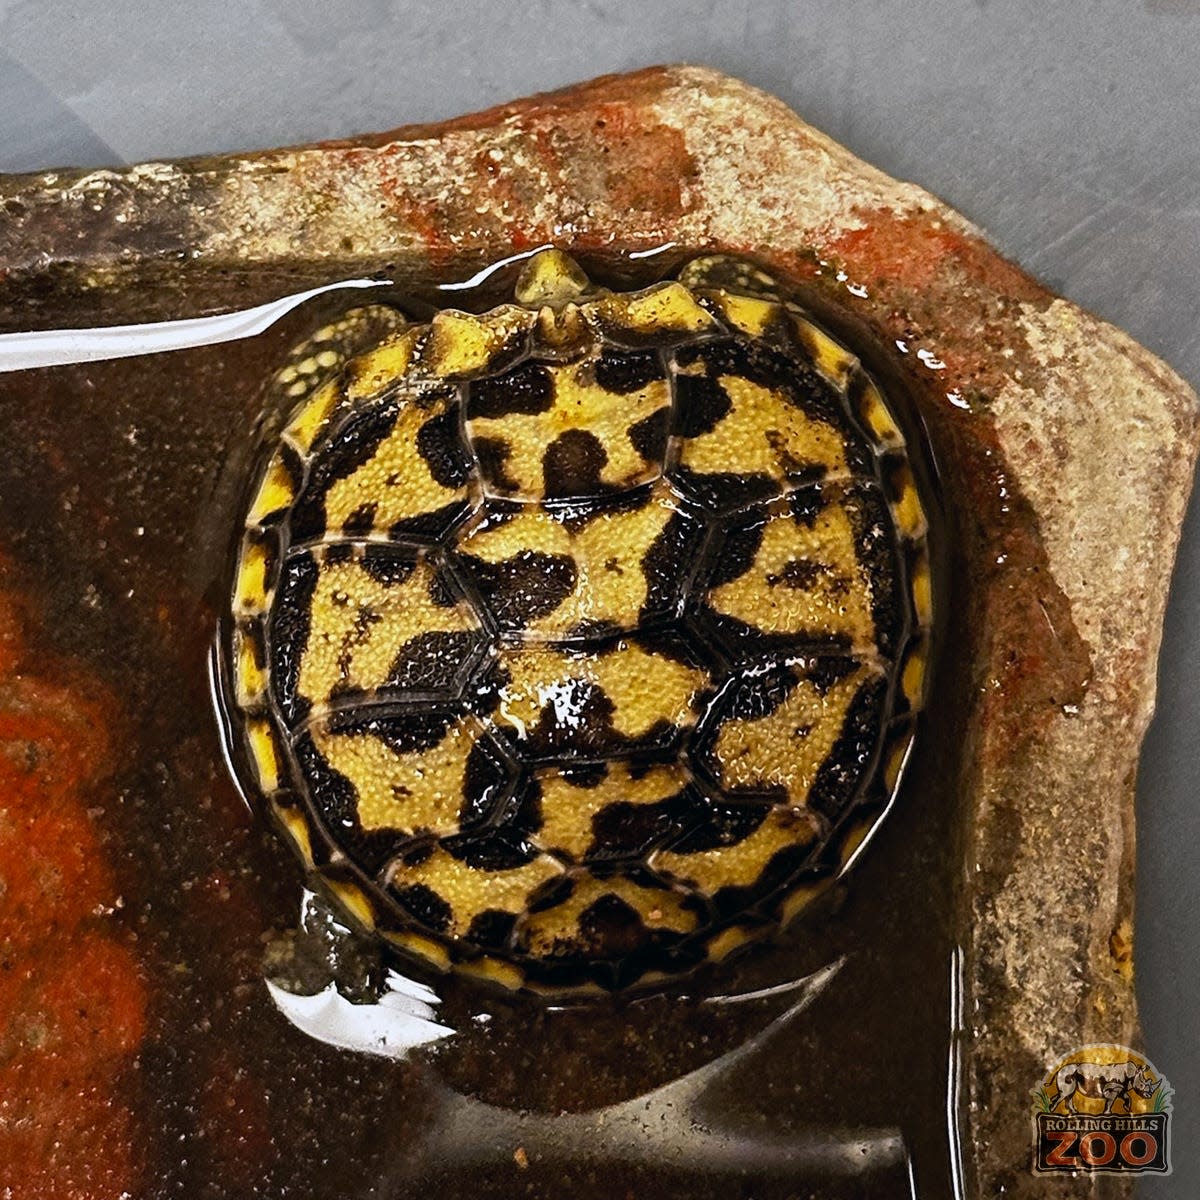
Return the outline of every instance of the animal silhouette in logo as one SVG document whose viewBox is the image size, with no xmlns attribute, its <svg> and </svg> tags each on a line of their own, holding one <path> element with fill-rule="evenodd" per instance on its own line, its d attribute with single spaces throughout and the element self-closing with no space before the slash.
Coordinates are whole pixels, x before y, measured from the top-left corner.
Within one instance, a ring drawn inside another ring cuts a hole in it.
<svg viewBox="0 0 1200 1200">
<path fill-rule="evenodd" d="M 1124 1104 L 1125 1113 L 1131 1112 L 1131 1092 L 1145 1099 L 1152 1097 L 1160 1084 L 1145 1066 L 1129 1060 L 1124 1062 L 1107 1064 L 1084 1062 L 1070 1062 L 1060 1067 L 1055 1075 L 1056 1095 L 1051 1105 L 1051 1112 L 1061 1103 L 1068 1113 L 1079 1112 L 1074 1100 L 1078 1096 L 1093 1099 L 1104 1099 L 1104 1114 L 1113 1113 L 1115 1104 L 1119 1101 Z"/>
</svg>

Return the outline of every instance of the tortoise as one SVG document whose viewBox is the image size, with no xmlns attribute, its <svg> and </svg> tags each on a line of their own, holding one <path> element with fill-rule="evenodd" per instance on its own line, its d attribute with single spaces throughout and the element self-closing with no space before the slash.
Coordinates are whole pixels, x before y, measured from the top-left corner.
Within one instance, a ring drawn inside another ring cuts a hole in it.
<svg viewBox="0 0 1200 1200">
<path fill-rule="evenodd" d="M 274 377 L 273 393 L 287 409 L 250 494 L 235 572 L 226 660 L 246 780 L 267 802 L 307 866 L 342 913 L 410 956 L 510 987 L 557 993 L 661 984 L 780 926 L 843 871 L 896 793 L 924 693 L 931 600 L 926 517 L 902 434 L 881 390 L 855 357 L 747 260 L 705 255 L 649 287 L 616 291 L 593 284 L 566 252 L 544 248 L 525 261 L 512 300 L 481 314 L 446 308 L 419 322 L 384 304 L 357 308 L 304 342 Z"/>
</svg>

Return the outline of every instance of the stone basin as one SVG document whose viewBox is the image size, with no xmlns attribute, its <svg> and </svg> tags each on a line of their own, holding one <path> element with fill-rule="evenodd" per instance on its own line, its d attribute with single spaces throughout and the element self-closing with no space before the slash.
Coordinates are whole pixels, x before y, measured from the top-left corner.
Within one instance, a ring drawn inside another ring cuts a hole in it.
<svg viewBox="0 0 1200 1200">
<path fill-rule="evenodd" d="M 1132 949 L 1134 773 L 1153 703 L 1157 650 L 1172 560 L 1200 441 L 1197 399 L 1182 380 L 1126 335 L 1051 293 L 1000 256 L 968 221 L 919 188 L 876 172 L 765 94 L 708 69 L 676 66 L 616 76 L 437 125 L 266 153 L 0 179 L 0 328 L 7 331 L 135 322 L 230 311 L 345 278 L 387 277 L 402 302 L 427 303 L 500 261 L 553 243 L 613 281 L 658 276 L 700 251 L 746 254 L 780 277 L 889 384 L 926 448 L 936 547 L 938 632 L 931 701 L 900 805 L 835 903 L 714 983 L 725 993 L 769 991 L 788 975 L 846 960 L 828 994 L 794 1014 L 742 1004 L 705 1008 L 701 993 L 557 1015 L 520 996 L 487 1003 L 449 983 L 442 1000 L 461 1041 L 396 1065 L 333 1052 L 274 1022 L 261 985 L 262 940 L 291 921 L 301 885 L 295 867 L 243 805 L 223 768 L 205 670 L 260 382 L 288 345 L 341 302 L 332 293 L 251 341 L 146 358 L 0 375 L 0 413 L 11 452 L 0 466 L 0 709 L 9 813 L 0 823 L 0 879 L 13 903 L 0 913 L 0 941 L 15 981 L 0 1096 L 18 1179 L 108 1180 L 112 1194 L 216 1194 L 310 1184 L 318 1195 L 398 1194 L 436 1178 L 443 1194 L 619 1194 L 667 1169 L 678 1193 L 699 1197 L 740 1171 L 764 1197 L 809 1181 L 825 1195 L 860 1194 L 861 1175 L 915 1172 L 922 1196 L 1126 1195 L 1124 1180 L 1033 1176 L 1029 1094 L 1053 1060 L 1088 1042 L 1138 1044 Z M 705 1126 L 656 1135 L 651 1120 L 679 1109 Z M 777 1138 L 805 1152 L 775 1160 Z"/>
</svg>

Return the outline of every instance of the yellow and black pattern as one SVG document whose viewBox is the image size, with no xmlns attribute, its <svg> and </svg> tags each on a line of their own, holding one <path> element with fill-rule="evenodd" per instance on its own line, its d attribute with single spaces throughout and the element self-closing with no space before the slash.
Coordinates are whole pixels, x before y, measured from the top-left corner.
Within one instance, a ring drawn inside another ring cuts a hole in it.
<svg viewBox="0 0 1200 1200">
<path fill-rule="evenodd" d="M 906 603 L 897 574 L 894 535 L 885 498 L 874 483 L 817 483 L 741 513 L 724 526 L 698 590 L 698 610 L 713 636 L 737 655 L 743 646 L 777 647 L 785 652 L 804 645 L 836 651 L 849 650 L 865 655 L 891 655 L 905 628 Z"/>
<path fill-rule="evenodd" d="M 568 363 L 528 361 L 497 377 L 481 379 L 470 387 L 465 431 L 480 464 L 483 485 L 491 495 L 528 501 L 595 497 L 650 482 L 662 474 L 670 413 L 670 389 L 663 360 L 656 351 L 598 352 Z"/>
<path fill-rule="evenodd" d="M 589 646 L 556 647 L 536 644 L 497 648 L 493 676 L 488 693 L 494 723 L 518 741 L 531 761 L 551 756 L 569 762 L 667 748 L 697 722 L 705 695 L 713 690 L 711 674 L 703 665 L 683 654 L 680 646 L 620 638 Z"/>
<path fill-rule="evenodd" d="M 901 433 L 882 394 L 851 353 L 781 298 L 778 284 L 745 262 L 717 257 L 694 260 L 673 280 L 631 293 L 594 288 L 566 255 L 547 250 L 528 261 L 511 303 L 482 314 L 445 310 L 418 324 L 373 305 L 322 331 L 277 374 L 274 393 L 290 405 L 250 500 L 234 586 L 229 674 L 250 773 L 302 854 L 349 913 L 410 953 L 510 986 L 615 988 L 684 971 L 785 920 L 844 867 L 897 786 L 923 692 L 932 595 L 923 511 Z"/>
<path fill-rule="evenodd" d="M 275 701 L 291 722 L 332 705 L 343 707 L 388 697 L 457 700 L 471 664 L 485 646 L 483 623 L 438 554 L 375 543 L 322 543 L 290 555 L 280 571 L 278 600 L 268 627 Z"/>
<path fill-rule="evenodd" d="M 683 603 L 684 587 L 704 536 L 704 525 L 681 511 L 671 487 L 664 481 L 577 509 L 542 505 L 494 505 L 458 542 L 459 560 L 502 630 L 520 633 L 526 639 L 569 640 L 605 634 L 630 633 L 677 617 Z"/>
</svg>

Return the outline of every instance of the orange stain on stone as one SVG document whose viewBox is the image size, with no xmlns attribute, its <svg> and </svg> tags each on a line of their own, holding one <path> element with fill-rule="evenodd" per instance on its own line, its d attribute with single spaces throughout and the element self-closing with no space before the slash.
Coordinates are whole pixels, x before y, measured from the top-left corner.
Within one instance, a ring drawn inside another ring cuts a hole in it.
<svg viewBox="0 0 1200 1200">
<path fill-rule="evenodd" d="M 123 1093 L 122 1073 L 131 1067 L 145 1031 L 145 987 L 136 957 L 105 925 L 118 899 L 92 812 L 102 794 L 97 787 L 113 763 L 105 713 L 113 710 L 94 683 L 60 664 L 33 658 L 25 640 L 28 606 L 20 596 L 0 591 L 0 1183 L 10 1200 L 112 1200 L 136 1186 L 139 1163 L 132 1117 Z"/>
<path fill-rule="evenodd" d="M 858 209 L 854 216 L 863 222 L 862 227 L 842 232 L 827 249 L 857 281 L 868 287 L 892 284 L 917 292 L 944 280 L 948 271 L 958 278 L 970 278 L 972 292 L 979 292 L 981 279 L 997 294 L 1016 300 L 1043 299 L 1045 291 L 1016 266 L 1002 259 L 977 236 L 950 228 L 934 213 L 922 211 L 901 213 L 889 208 Z"/>
<path fill-rule="evenodd" d="M 458 253 L 492 247 L 496 258 L 551 241 L 576 249 L 605 244 L 610 232 L 595 229 L 594 213 L 618 212 L 627 222 L 665 232 L 685 209 L 685 184 L 697 171 L 680 128 L 646 121 L 643 107 L 628 98 L 608 98 L 603 88 L 589 90 L 589 103 L 581 106 L 575 97 L 553 97 L 503 110 L 508 120 L 519 121 L 521 138 L 463 154 L 455 167 L 457 186 L 434 188 L 425 180 L 399 168 L 409 155 L 405 143 L 385 144 L 374 149 L 348 148 L 342 151 L 344 171 L 360 162 L 367 177 L 373 177 L 383 204 L 403 234 L 420 244 L 435 272 L 456 261 Z M 454 134 L 478 127 L 485 114 L 438 127 L 446 153 L 460 153 Z M 559 204 L 534 219 L 541 197 L 559 197 Z M 420 133 L 419 128 L 397 131 L 407 138 Z"/>
<path fill-rule="evenodd" d="M 945 396 L 956 390 L 970 402 L 993 395 L 1016 366 L 1033 382 L 1040 368 L 1013 313 L 1019 304 L 1046 305 L 1051 295 L 1014 265 L 998 257 L 979 236 L 951 227 L 933 211 L 897 211 L 888 207 L 858 208 L 853 212 L 857 228 L 842 231 L 806 254 L 785 256 L 787 269 L 798 278 L 809 278 L 850 311 L 858 313 L 904 349 L 903 367 L 915 384 Z"/>
<path fill-rule="evenodd" d="M 683 211 L 682 184 L 696 173 L 695 162 L 687 150 L 683 131 L 664 124 L 646 124 L 642 111 L 626 102 L 611 102 L 597 105 L 592 113 L 591 134 L 605 160 L 608 201 L 614 211 L 623 213 L 652 214 L 658 222 L 668 223 Z"/>
<path fill-rule="evenodd" d="M 526 197 L 519 183 L 507 168 L 502 155 L 497 157 L 494 148 L 482 149 L 473 156 L 472 164 L 476 177 L 480 180 L 505 227 L 507 240 L 506 249 L 508 253 L 520 253 L 535 244 L 519 216 L 526 206 Z"/>
</svg>

